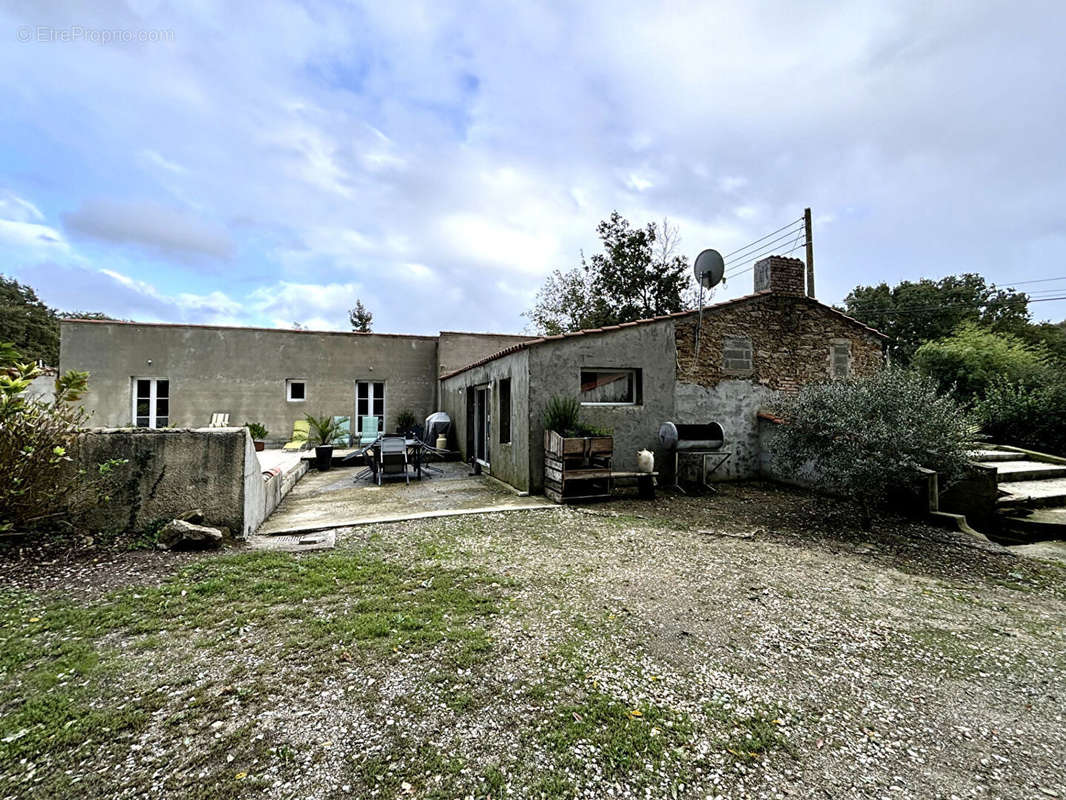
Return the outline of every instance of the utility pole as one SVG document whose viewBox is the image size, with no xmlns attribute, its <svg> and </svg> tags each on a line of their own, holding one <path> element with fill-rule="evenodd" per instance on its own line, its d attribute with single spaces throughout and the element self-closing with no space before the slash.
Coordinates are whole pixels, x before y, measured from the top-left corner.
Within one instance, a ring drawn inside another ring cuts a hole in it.
<svg viewBox="0 0 1066 800">
<path fill-rule="evenodd" d="M 814 298 L 815 294 L 814 271 L 814 260 L 812 230 L 812 214 L 810 208 L 806 208 L 804 212 L 804 219 L 806 250 L 807 296 Z"/>
</svg>

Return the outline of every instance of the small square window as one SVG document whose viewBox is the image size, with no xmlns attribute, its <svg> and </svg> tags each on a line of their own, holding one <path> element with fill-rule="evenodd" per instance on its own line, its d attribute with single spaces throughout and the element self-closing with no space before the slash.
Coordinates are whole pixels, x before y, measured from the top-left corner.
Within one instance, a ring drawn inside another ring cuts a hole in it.
<svg viewBox="0 0 1066 800">
<path fill-rule="evenodd" d="M 753 370 L 752 355 L 753 350 L 751 339 L 747 337 L 723 337 L 723 366 L 725 372 L 733 374 L 749 373 Z"/>
<path fill-rule="evenodd" d="M 639 369 L 587 369 L 580 372 L 580 402 L 585 405 L 635 405 L 640 403 L 641 383 Z"/>
<path fill-rule="evenodd" d="M 293 402 L 301 402 L 306 400 L 306 381 L 290 379 L 286 381 L 286 396 L 288 401 Z"/>
</svg>

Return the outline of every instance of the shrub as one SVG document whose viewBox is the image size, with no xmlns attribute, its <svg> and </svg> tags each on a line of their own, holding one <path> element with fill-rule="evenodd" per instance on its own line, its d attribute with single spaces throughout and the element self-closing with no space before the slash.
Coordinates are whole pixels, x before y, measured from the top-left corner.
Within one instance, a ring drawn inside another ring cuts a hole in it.
<svg viewBox="0 0 1066 800">
<path fill-rule="evenodd" d="M 309 414 L 305 417 L 309 425 L 309 435 L 308 440 L 311 445 L 330 445 L 341 431 L 341 425 L 343 421 L 347 421 L 348 417 L 335 418 L 329 415 L 318 417 Z"/>
<path fill-rule="evenodd" d="M 1011 334 L 997 333 L 973 324 L 961 325 L 950 337 L 922 344 L 914 355 L 913 364 L 921 373 L 934 379 L 942 392 L 953 391 L 960 400 L 966 401 L 983 396 L 993 381 L 1003 378 L 1013 382 L 1031 385 L 1046 380 L 1049 358 L 1047 349 L 1041 345 L 1031 345 Z"/>
<path fill-rule="evenodd" d="M 577 429 L 580 410 L 580 405 L 577 399 L 571 396 L 555 395 L 548 401 L 543 417 L 544 426 L 546 430 L 553 430 L 565 436 L 573 434 Z"/>
<path fill-rule="evenodd" d="M 396 423 L 397 427 L 397 432 L 402 433 L 406 433 L 412 430 L 417 424 L 417 420 L 414 414 L 409 409 L 404 409 L 398 414 Z"/>
<path fill-rule="evenodd" d="M 543 422 L 546 430 L 553 430 L 565 437 L 609 436 L 613 433 L 612 429 L 592 426 L 583 423 L 579 420 L 580 404 L 576 398 L 568 396 L 556 395 L 549 400 L 543 416 Z"/>
<path fill-rule="evenodd" d="M 268 437 L 269 433 L 268 429 L 262 424 L 258 422 L 246 422 L 245 425 L 248 429 L 253 440 L 258 441 L 263 441 Z"/>
<path fill-rule="evenodd" d="M 992 382 L 984 397 L 975 404 L 975 413 L 985 434 L 994 442 L 1066 456 L 1066 383 L 1060 379 L 1038 386 L 1029 386 L 1000 379 Z"/>
<path fill-rule="evenodd" d="M 807 386 L 795 395 L 780 401 L 774 411 L 786 422 L 776 428 L 772 443 L 773 457 L 778 468 L 798 474 L 810 473 L 814 483 L 836 494 L 855 497 L 861 505 L 863 527 L 870 529 L 872 506 L 882 503 L 890 490 L 912 486 L 922 467 L 940 472 L 949 482 L 965 470 L 975 429 L 955 399 L 938 393 L 935 381 L 912 372 L 889 368 L 869 377 Z"/>
<path fill-rule="evenodd" d="M 125 461 L 112 460 L 84 468 L 75 467 L 75 453 L 88 413 L 74 403 L 86 392 L 88 373 L 69 371 L 57 379 L 54 400 L 29 399 L 26 392 L 41 370 L 33 365 L 20 362 L 18 354 L 10 344 L 0 343 L 0 477 L 0 531 L 17 530 L 23 531 L 46 527 L 72 527 L 81 514 L 108 498 L 107 492 L 115 469 Z"/>
</svg>

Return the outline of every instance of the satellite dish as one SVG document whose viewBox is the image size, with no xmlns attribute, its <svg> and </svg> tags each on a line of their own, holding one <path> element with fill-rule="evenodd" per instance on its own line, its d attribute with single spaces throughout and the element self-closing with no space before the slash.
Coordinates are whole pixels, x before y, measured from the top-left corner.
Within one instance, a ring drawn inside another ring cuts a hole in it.
<svg viewBox="0 0 1066 800">
<path fill-rule="evenodd" d="M 696 258 L 693 269 L 696 280 L 703 288 L 709 289 L 721 282 L 724 274 L 724 260 L 720 253 L 713 249 L 704 249 Z"/>
</svg>

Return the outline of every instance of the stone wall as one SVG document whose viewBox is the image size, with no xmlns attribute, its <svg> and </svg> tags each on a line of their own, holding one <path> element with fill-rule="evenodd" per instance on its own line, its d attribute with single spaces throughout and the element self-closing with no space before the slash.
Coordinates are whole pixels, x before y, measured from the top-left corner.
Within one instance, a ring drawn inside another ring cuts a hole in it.
<svg viewBox="0 0 1066 800">
<path fill-rule="evenodd" d="M 699 361 L 695 359 L 696 316 L 682 317 L 675 324 L 678 365 L 678 381 L 711 387 L 727 379 L 741 379 L 772 390 L 795 390 L 805 384 L 831 378 L 831 356 L 833 343 L 850 343 L 850 374 L 867 375 L 878 369 L 883 363 L 881 339 L 877 335 L 813 300 L 800 296 L 765 293 L 740 302 L 705 309 L 702 324 Z M 752 368 L 742 374 L 725 368 L 723 344 L 727 337 L 747 337 L 752 343 Z"/>
</svg>

